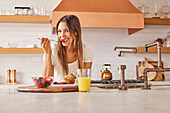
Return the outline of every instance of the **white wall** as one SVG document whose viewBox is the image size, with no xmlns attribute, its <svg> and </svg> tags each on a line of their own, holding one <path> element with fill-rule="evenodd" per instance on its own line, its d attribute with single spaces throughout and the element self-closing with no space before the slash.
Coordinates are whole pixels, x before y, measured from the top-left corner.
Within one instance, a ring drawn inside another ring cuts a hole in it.
<svg viewBox="0 0 170 113">
<path fill-rule="evenodd" d="M 92 79 L 100 79 L 100 72 L 103 63 L 112 63 L 112 68 L 111 72 L 113 73 L 113 79 L 120 79 L 117 68 L 120 65 L 124 64 L 127 66 L 126 73 L 126 78 L 131 79 L 136 79 L 136 66 L 139 61 L 143 60 L 144 57 L 148 57 L 150 61 L 151 60 L 157 60 L 157 54 L 123 54 L 122 57 L 118 57 L 118 51 L 114 51 L 113 48 L 116 46 L 125 46 L 132 47 L 143 46 L 147 43 L 152 42 L 159 37 L 166 37 L 168 32 L 170 31 L 170 26 L 166 25 L 146 25 L 144 30 L 142 30 L 129 36 L 128 37 L 127 29 L 114 29 L 104 28 L 82 28 L 83 40 L 89 43 L 94 49 L 94 57 L 93 68 L 92 66 L 93 72 Z M 0 83 L 5 83 L 6 78 L 7 74 L 7 69 L 16 69 L 17 73 L 17 83 L 32 83 L 31 76 L 41 76 L 43 67 L 42 54 L 0 54 Z M 18 43 L 18 47 L 26 47 L 26 46 L 34 43 L 40 46 L 37 37 L 43 36 L 53 38 L 57 38 L 57 35 L 51 35 L 51 24 L 35 24 L 13 23 L 0 23 L 0 46 L 8 47 L 8 42 L 14 42 Z M 14 11 L 14 7 L 18 5 L 41 7 L 42 5 L 48 12 L 53 10 L 59 2 L 59 0 L 50 0 L 47 4 L 47 0 L 4 0 L 0 0 L 0 10 L 7 10 L 11 12 Z M 150 17 L 154 11 L 153 2 L 155 0 L 131 0 L 132 3 L 137 7 L 144 3 L 151 7 Z M 163 54 L 164 67 L 170 67 L 169 60 L 170 54 Z M 157 9 L 161 8 L 160 3 Z M 165 77 L 170 79 L 170 75 Z M 170 3 L 170 0 L 166 1 Z M 170 73 L 165 73 L 167 75 Z"/>
</svg>

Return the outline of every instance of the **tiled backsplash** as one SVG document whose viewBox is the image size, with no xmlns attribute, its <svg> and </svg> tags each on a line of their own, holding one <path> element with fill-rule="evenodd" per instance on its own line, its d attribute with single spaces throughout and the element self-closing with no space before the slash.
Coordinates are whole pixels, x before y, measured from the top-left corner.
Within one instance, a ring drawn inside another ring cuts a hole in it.
<svg viewBox="0 0 170 113">
<path fill-rule="evenodd" d="M 152 42 L 159 37 L 166 37 L 168 32 L 170 31 L 170 26 L 166 25 L 146 25 L 144 29 L 138 32 L 131 35 L 127 35 L 129 30 L 125 29 L 103 28 L 82 28 L 82 34 L 83 40 L 91 45 L 94 49 L 94 60 L 92 68 L 93 70 L 92 79 L 100 79 L 100 72 L 103 63 L 111 63 L 112 67 L 111 71 L 113 75 L 113 79 L 120 79 L 120 75 L 118 73 L 117 67 L 123 64 L 127 66 L 126 73 L 126 79 L 136 79 L 136 66 L 139 61 L 143 60 L 144 57 L 148 57 L 150 61 L 151 60 L 157 60 L 157 54 L 122 54 L 122 57 L 118 57 L 118 51 L 114 51 L 113 48 L 116 46 L 121 46 L 132 47 L 143 46 L 147 43 Z M 8 47 L 7 42 L 16 42 L 18 45 L 18 47 L 26 47 L 31 44 L 37 44 L 40 48 L 40 41 L 36 38 L 42 36 L 52 38 L 57 38 L 57 35 L 51 35 L 51 24 L 35 24 L 13 23 L 0 23 L 0 46 Z M 0 83 L 5 83 L 6 78 L 7 74 L 7 69 L 16 69 L 17 73 L 16 74 L 18 83 L 32 83 L 31 76 L 41 76 L 43 68 L 43 59 L 42 61 L 43 54 L 0 54 Z M 170 54 L 162 54 L 162 59 L 164 62 L 164 67 L 170 67 Z M 135 0 L 131 0 L 135 6 L 140 6 L 144 0 L 137 1 Z M 5 4 L 3 3 L 7 1 L 0 0 L 0 3 Z M 166 76 L 167 79 L 170 79 L 170 76 Z M 166 75 L 170 75 L 168 72 Z M 17 0 L 13 0 L 16 2 Z M 43 1 L 45 4 L 45 0 Z M 35 1 L 41 1 L 37 0 Z M 34 0 L 29 0 L 32 1 Z"/>
</svg>

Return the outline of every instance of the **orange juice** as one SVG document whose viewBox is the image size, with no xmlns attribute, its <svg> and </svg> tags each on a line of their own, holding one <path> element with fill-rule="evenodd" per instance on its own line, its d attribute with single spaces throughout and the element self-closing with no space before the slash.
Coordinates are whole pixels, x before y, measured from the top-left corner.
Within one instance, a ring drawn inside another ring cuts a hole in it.
<svg viewBox="0 0 170 113">
<path fill-rule="evenodd" d="M 78 85 L 79 91 L 90 91 L 91 79 L 90 77 L 79 77 L 78 80 Z"/>
</svg>

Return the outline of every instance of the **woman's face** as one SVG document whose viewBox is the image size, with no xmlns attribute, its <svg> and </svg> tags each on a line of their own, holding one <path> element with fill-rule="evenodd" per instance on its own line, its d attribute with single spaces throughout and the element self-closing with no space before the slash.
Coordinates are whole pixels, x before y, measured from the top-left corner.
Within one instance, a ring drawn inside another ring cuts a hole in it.
<svg viewBox="0 0 170 113">
<path fill-rule="evenodd" d="M 66 23 L 67 22 L 60 22 L 58 28 L 58 37 L 61 42 L 63 46 L 68 47 L 72 41 L 71 35 Z"/>
</svg>

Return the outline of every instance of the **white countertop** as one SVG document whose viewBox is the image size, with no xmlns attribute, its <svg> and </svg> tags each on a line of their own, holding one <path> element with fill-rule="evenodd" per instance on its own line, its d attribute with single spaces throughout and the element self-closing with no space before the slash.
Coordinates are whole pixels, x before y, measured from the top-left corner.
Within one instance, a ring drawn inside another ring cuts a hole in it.
<svg viewBox="0 0 170 113">
<path fill-rule="evenodd" d="M 126 91 L 120 91 L 116 89 L 104 89 L 93 87 L 91 87 L 91 91 L 89 92 L 76 92 L 54 93 L 33 93 L 21 92 L 17 92 L 16 89 L 19 86 L 30 86 L 28 85 L 1 85 L 0 83 L 0 109 L 1 113 L 169 113 L 170 111 L 170 106 L 169 108 L 170 102 L 169 100 L 170 96 L 170 86 L 153 86 L 151 90 L 142 90 L 139 88 L 130 88 Z"/>
</svg>

